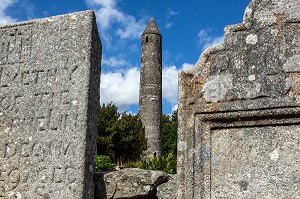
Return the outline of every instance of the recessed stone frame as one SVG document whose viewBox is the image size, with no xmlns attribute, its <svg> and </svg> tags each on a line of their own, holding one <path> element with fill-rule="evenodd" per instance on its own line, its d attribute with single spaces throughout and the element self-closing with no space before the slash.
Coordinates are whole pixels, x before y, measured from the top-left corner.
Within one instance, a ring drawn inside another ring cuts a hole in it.
<svg viewBox="0 0 300 199">
<path fill-rule="evenodd" d="M 215 194 L 212 190 L 212 181 L 214 176 L 212 176 L 212 163 L 214 157 L 212 145 L 213 134 L 218 131 L 240 129 L 255 129 L 272 128 L 279 131 L 284 132 L 285 128 L 294 127 L 300 128 L 300 107 L 290 107 L 288 108 L 278 108 L 247 111 L 235 111 L 211 113 L 196 113 L 191 117 L 188 120 L 185 127 L 185 136 L 179 138 L 178 144 L 181 150 L 179 148 L 178 178 L 182 185 L 178 192 L 179 198 L 187 198 L 200 199 L 211 199 L 215 198 Z M 241 192 L 247 190 L 247 181 L 239 181 L 238 185 Z M 297 138 L 300 139 L 300 131 L 296 129 Z M 186 150 L 182 150 L 182 148 L 186 148 Z"/>
</svg>

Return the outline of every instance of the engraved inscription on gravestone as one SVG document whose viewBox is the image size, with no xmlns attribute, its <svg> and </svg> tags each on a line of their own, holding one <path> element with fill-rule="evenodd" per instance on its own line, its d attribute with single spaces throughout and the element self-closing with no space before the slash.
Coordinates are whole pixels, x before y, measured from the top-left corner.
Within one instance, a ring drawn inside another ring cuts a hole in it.
<svg viewBox="0 0 300 199">
<path fill-rule="evenodd" d="M 23 63 L 27 61 L 29 61 L 31 54 L 31 46 L 32 48 L 31 40 L 32 42 L 31 27 L 29 26 L 24 26 L 22 27 L 17 28 L 19 29 L 13 28 L 6 29 L 2 31 L 1 32 L 0 54 L 0 65 L 9 64 L 19 63 Z"/>
<path fill-rule="evenodd" d="M 0 199 L 16 198 L 20 199 L 59 198 L 93 198 L 93 172 L 95 149 L 96 112 L 99 101 L 99 71 L 101 55 L 101 44 L 98 34 L 93 11 L 77 13 L 15 24 L 0 27 L 0 175 Z"/>
</svg>

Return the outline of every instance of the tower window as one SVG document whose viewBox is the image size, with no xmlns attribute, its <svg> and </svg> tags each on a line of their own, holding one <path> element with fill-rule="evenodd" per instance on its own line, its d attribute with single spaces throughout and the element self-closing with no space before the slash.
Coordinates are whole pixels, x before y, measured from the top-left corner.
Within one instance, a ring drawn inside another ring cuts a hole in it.
<svg viewBox="0 0 300 199">
<path fill-rule="evenodd" d="M 146 44 L 148 41 L 148 35 L 146 38 Z"/>
</svg>

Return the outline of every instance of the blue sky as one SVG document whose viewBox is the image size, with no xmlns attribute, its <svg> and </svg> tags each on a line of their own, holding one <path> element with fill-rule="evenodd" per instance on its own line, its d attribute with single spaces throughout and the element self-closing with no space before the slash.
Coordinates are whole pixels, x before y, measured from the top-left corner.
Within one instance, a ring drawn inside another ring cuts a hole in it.
<svg viewBox="0 0 300 199">
<path fill-rule="evenodd" d="M 126 111 L 136 113 L 138 109 L 139 74 L 140 62 L 140 37 L 150 18 L 153 16 L 157 24 L 163 37 L 163 112 L 169 114 L 176 108 L 178 95 L 178 80 L 177 75 L 180 70 L 192 67 L 197 61 L 202 51 L 210 45 L 223 42 L 223 30 L 225 26 L 242 22 L 244 10 L 251 0 L 135 0 L 0 0 L 0 23 L 2 24 L 28 20 L 75 12 L 90 9 L 94 10 L 96 14 L 99 31 L 103 46 L 101 89 L 101 103 L 107 103 L 112 101 L 118 105 L 120 111 Z"/>
</svg>

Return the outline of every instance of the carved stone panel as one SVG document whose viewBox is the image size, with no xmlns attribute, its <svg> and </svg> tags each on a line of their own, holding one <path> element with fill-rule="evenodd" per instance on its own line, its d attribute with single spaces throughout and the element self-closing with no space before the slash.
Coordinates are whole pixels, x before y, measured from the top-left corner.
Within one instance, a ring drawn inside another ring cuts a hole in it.
<svg viewBox="0 0 300 199">
<path fill-rule="evenodd" d="M 300 139 L 300 126 L 296 125 L 288 126 L 273 126 L 223 129 L 219 129 L 211 131 L 211 198 L 297 198 L 300 194 L 299 185 L 300 187 L 300 173 L 299 169 L 300 161 L 300 149 L 299 145 Z"/>
<path fill-rule="evenodd" d="M 299 171 L 300 161 L 299 157 L 300 125 L 299 111 L 300 103 L 300 60 L 299 41 L 300 29 L 299 0 L 252 0 L 246 9 L 243 23 L 229 26 L 225 28 L 224 43 L 210 47 L 204 51 L 192 70 L 181 72 L 179 76 L 179 93 L 178 116 L 179 123 L 178 134 L 178 198 L 193 199 L 238 198 L 299 198 Z"/>
</svg>

